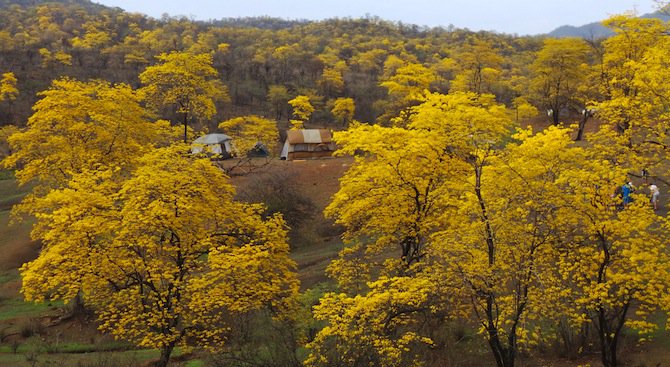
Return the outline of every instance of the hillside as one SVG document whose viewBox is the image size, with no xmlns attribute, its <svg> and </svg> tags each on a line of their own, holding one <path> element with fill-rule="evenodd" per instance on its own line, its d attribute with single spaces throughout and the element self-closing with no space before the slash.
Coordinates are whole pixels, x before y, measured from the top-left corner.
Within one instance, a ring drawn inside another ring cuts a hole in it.
<svg viewBox="0 0 670 367">
<path fill-rule="evenodd" d="M 83 80 L 97 78 L 139 86 L 138 75 L 149 65 L 155 64 L 157 55 L 171 51 L 214 52 L 214 66 L 228 90 L 231 100 L 217 103 L 218 113 L 210 119 L 197 122 L 196 129 L 213 128 L 221 121 L 245 114 L 263 115 L 287 123 L 291 113 L 286 102 L 299 94 L 309 95 L 315 108 L 311 121 L 316 126 L 338 127 L 331 112 L 336 98 L 352 97 L 356 106 L 354 119 L 371 122 L 390 118 L 383 113 L 393 102 L 389 100 L 386 87 L 379 86 L 399 65 L 394 61 L 420 63 L 437 72 L 441 80 L 433 86 L 439 91 L 448 91 L 450 79 L 475 67 L 469 61 L 476 42 L 488 43 L 487 48 L 504 56 L 505 60 L 491 59 L 491 66 L 505 71 L 505 81 L 486 81 L 485 90 L 497 94 L 501 101 L 510 104 L 516 93 L 506 81 L 526 72 L 525 58 L 517 56 L 535 51 L 542 45 L 539 39 L 457 29 L 426 28 L 369 17 L 358 19 L 331 19 L 315 22 L 260 18 L 225 19 L 209 22 L 197 22 L 181 17 L 152 18 L 82 1 L 5 1 L 0 8 L 0 73 L 13 72 L 18 81 L 19 98 L 10 102 L 0 102 L 0 123 L 24 126 L 39 92 L 47 88 L 52 80 L 65 76 Z"/>
<path fill-rule="evenodd" d="M 614 18 L 617 34 L 609 39 L 526 37 L 448 28 L 427 28 L 370 17 L 297 22 L 265 17 L 202 22 L 167 15 L 157 19 L 83 1 L 13 1 L 0 6 L 0 320 L 0 365 L 26 366 L 263 367 L 548 366 L 601 365 L 607 367 L 664 365 L 670 361 L 670 334 L 664 327 L 670 314 L 670 233 L 667 229 L 670 155 L 668 70 L 670 25 L 656 19 Z M 295 155 L 339 149 L 335 158 L 283 161 L 272 156 L 288 136 Z M 199 135 L 215 132 L 217 145 L 193 145 Z M 325 131 L 286 132 L 304 127 L 332 129 L 332 145 Z M 25 221 L 10 227 L 12 207 Z M 267 157 L 246 156 L 255 146 L 257 153 L 268 150 Z"/>
</svg>

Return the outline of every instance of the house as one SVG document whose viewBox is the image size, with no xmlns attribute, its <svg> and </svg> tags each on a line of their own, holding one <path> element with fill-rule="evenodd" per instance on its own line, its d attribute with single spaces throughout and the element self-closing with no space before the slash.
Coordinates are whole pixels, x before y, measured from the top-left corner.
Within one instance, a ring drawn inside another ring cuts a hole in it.
<svg viewBox="0 0 670 367">
<path fill-rule="evenodd" d="M 336 148 L 335 144 L 332 140 L 332 135 L 329 129 L 299 129 L 297 130 L 291 130 L 287 131 L 287 138 L 284 144 L 280 157 L 286 160 L 318 158 L 331 156 L 333 152 Z"/>
<path fill-rule="evenodd" d="M 194 140 L 191 147 L 191 153 L 194 154 L 204 153 L 210 156 L 215 156 L 218 158 L 231 158 L 233 150 L 231 137 L 225 134 L 215 133 L 204 135 Z"/>
</svg>

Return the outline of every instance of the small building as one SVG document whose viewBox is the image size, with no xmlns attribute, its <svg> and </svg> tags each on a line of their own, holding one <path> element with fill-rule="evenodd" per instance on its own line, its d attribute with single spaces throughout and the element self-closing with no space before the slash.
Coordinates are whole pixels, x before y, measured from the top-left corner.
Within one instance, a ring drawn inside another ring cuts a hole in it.
<svg viewBox="0 0 670 367">
<path fill-rule="evenodd" d="M 194 140 L 191 146 L 191 154 L 197 154 L 204 153 L 209 156 L 213 156 L 219 158 L 231 158 L 233 150 L 231 137 L 225 134 L 217 133 L 204 135 Z"/>
<path fill-rule="evenodd" d="M 332 135 L 329 129 L 299 129 L 297 130 L 291 130 L 287 131 L 287 138 L 284 144 L 280 157 L 286 160 L 303 159 L 307 159 L 325 157 L 330 157 L 337 147 L 332 140 Z"/>
</svg>

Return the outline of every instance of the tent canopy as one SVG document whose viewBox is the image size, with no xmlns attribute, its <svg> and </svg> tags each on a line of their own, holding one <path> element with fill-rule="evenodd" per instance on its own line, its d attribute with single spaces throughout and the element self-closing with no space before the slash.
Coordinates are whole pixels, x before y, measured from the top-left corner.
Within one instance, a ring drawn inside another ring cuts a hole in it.
<svg viewBox="0 0 670 367">
<path fill-rule="evenodd" d="M 191 147 L 191 152 L 194 154 L 205 153 L 217 155 L 222 155 L 224 159 L 231 157 L 232 147 L 231 143 L 233 138 L 225 134 L 215 133 L 213 134 L 208 134 L 200 137 L 194 140 Z"/>
<path fill-rule="evenodd" d="M 205 145 L 214 144 L 220 144 L 225 142 L 226 141 L 232 140 L 233 139 L 229 136 L 225 134 L 219 133 L 212 133 L 214 134 L 210 134 L 204 135 L 198 138 L 193 141 L 193 144 L 201 144 Z"/>
</svg>

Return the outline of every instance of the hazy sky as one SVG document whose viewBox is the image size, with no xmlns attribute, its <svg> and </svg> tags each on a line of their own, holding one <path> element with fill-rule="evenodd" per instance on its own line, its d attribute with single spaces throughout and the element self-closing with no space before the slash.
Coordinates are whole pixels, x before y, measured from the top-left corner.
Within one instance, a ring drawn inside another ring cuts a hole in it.
<svg viewBox="0 0 670 367">
<path fill-rule="evenodd" d="M 93 0 L 104 5 L 119 7 L 131 12 L 139 12 L 157 18 L 166 13 L 170 15 L 182 15 L 200 20 L 218 19 L 227 17 L 268 16 L 290 19 L 305 19 L 318 20 L 336 17 L 361 17 L 367 14 L 389 20 L 412 24 L 432 26 L 447 26 L 451 24 L 459 28 L 468 28 L 472 30 L 491 30 L 507 33 L 516 33 L 520 35 L 546 33 L 562 25 L 580 25 L 604 19 L 610 15 L 635 10 L 641 15 L 655 10 L 653 0 L 450 0 L 327 0 L 237 0 L 231 1 L 197 0 L 186 1 L 170 0 Z"/>
</svg>

